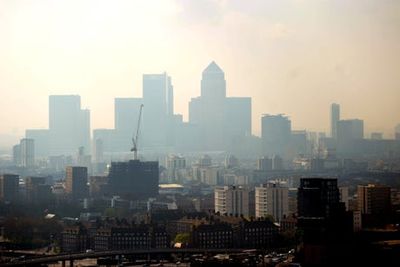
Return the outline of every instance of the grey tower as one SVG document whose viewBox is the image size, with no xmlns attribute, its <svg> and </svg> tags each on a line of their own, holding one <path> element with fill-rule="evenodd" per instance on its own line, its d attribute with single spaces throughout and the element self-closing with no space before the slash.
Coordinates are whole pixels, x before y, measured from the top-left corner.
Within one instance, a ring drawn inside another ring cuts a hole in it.
<svg viewBox="0 0 400 267">
<path fill-rule="evenodd" d="M 337 137 L 337 124 L 340 119 L 340 105 L 335 103 L 334 102 L 331 106 L 331 137 L 336 139 Z"/>
</svg>

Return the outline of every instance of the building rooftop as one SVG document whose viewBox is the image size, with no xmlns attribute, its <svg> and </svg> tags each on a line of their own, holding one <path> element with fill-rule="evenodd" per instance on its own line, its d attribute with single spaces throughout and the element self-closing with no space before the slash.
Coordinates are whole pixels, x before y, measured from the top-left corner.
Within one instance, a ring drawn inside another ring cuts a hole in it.
<svg viewBox="0 0 400 267">
<path fill-rule="evenodd" d="M 212 61 L 203 72 L 204 73 L 223 73 L 223 70 L 214 62 L 216 61 Z"/>
</svg>

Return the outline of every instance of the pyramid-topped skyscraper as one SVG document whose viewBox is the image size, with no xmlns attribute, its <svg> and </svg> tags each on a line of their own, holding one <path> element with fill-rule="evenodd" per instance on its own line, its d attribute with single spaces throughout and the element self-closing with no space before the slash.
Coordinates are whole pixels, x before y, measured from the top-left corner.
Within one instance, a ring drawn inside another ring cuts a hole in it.
<svg viewBox="0 0 400 267">
<path fill-rule="evenodd" d="M 200 142 L 203 150 L 229 150 L 235 139 L 250 135 L 251 133 L 251 98 L 226 98 L 226 84 L 225 75 L 222 69 L 213 61 L 202 71 L 201 90 L 201 97 L 193 98 L 189 105 L 189 122 L 196 125 L 200 134 Z"/>
</svg>

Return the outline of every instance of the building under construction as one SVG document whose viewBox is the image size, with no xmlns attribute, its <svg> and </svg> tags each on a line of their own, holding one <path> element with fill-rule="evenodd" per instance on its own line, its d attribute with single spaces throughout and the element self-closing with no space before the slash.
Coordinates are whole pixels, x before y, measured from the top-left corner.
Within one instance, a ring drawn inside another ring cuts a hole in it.
<svg viewBox="0 0 400 267">
<path fill-rule="evenodd" d="M 159 166 L 157 161 L 144 162 L 139 160 L 131 160 L 127 162 L 112 162 L 109 171 L 108 179 L 109 183 L 109 189 L 111 194 L 120 196 L 129 199 L 145 199 L 150 197 L 154 197 L 158 195 L 159 173 Z"/>
</svg>

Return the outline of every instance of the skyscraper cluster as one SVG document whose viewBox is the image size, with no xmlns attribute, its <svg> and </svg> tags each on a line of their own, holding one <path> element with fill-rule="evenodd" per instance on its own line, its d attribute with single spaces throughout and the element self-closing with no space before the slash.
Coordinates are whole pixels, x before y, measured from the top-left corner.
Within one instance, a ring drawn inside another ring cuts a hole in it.
<svg viewBox="0 0 400 267">
<path fill-rule="evenodd" d="M 90 111 L 81 108 L 80 97 L 76 95 L 50 96 L 49 101 L 49 129 L 32 129 L 26 130 L 26 137 L 35 140 L 36 156 L 40 157 L 47 156 L 76 155 L 78 151 L 94 155 L 94 160 L 98 163 L 104 161 L 104 153 L 117 153 L 128 152 L 132 146 L 132 138 L 138 127 L 140 105 L 144 105 L 139 134 L 139 143 L 140 149 L 152 152 L 189 151 L 225 150 L 247 137 L 251 137 L 251 97 L 226 97 L 226 84 L 224 71 L 213 61 L 202 73 L 201 88 L 201 93 L 199 97 L 193 98 L 189 104 L 189 121 L 184 123 L 182 114 L 174 114 L 174 94 L 171 78 L 167 73 L 143 75 L 142 98 L 115 98 L 114 107 L 114 129 L 94 129 L 92 140 L 90 133 Z"/>
</svg>

